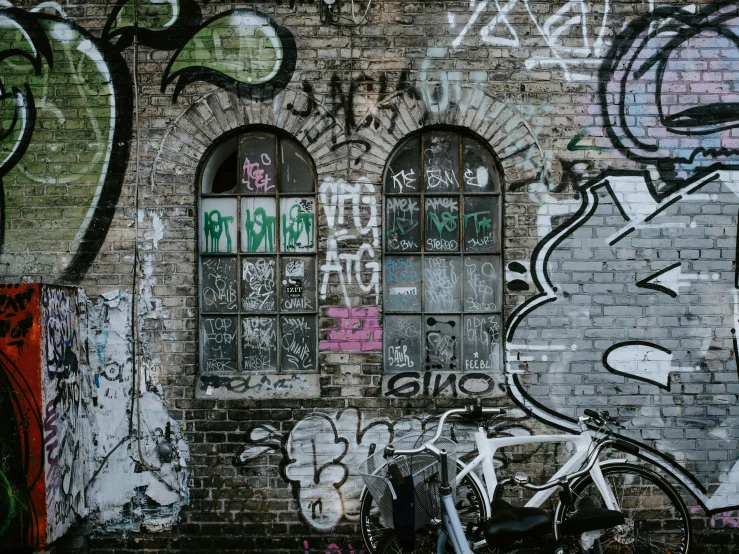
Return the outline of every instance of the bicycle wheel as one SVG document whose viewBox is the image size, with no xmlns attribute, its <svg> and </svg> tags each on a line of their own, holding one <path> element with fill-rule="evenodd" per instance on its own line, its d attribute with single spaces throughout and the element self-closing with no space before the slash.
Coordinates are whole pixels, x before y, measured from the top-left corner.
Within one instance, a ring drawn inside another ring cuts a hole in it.
<svg viewBox="0 0 739 554">
<path fill-rule="evenodd" d="M 468 523 L 480 524 L 488 515 L 488 507 L 484 501 L 486 497 L 481 489 L 481 485 L 477 477 L 470 473 L 456 484 L 456 505 L 460 519 L 465 529 Z M 365 487 L 360 500 L 360 523 L 362 535 L 368 554 L 377 554 L 379 543 L 391 529 L 383 523 L 379 509 L 369 492 Z M 457 461 L 457 472 L 461 471 L 465 466 L 464 462 Z"/>
<path fill-rule="evenodd" d="M 688 510 L 676 489 L 662 477 L 649 469 L 628 463 L 601 465 L 601 470 L 617 501 L 620 510 L 626 518 L 626 524 L 615 528 L 606 529 L 595 548 L 599 546 L 603 554 L 689 554 L 692 540 L 692 530 Z M 581 498 L 590 497 L 605 508 L 605 503 L 590 475 L 574 483 L 572 489 L 576 500 L 574 508 L 578 507 Z M 576 510 L 563 514 L 564 505 L 560 503 L 557 507 L 555 521 L 561 521 Z"/>
</svg>

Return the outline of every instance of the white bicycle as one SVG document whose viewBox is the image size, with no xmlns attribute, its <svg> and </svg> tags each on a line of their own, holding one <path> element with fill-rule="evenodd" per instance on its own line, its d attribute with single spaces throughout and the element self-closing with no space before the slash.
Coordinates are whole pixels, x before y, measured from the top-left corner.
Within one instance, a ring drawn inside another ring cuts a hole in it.
<svg viewBox="0 0 739 554">
<path fill-rule="evenodd" d="M 679 494 L 669 482 L 650 469 L 623 460 L 599 460 L 600 453 L 609 446 L 631 454 L 639 452 L 637 446 L 613 436 L 610 427 L 620 425 L 607 413 L 588 410 L 579 419 L 581 434 L 498 437 L 489 438 L 487 430 L 494 421 L 505 414 L 505 409 L 469 407 L 447 411 L 442 415 L 433 439 L 403 438 L 370 457 L 359 468 L 367 487 L 362 491 L 360 517 L 363 539 L 370 554 L 403 553 L 392 529 L 393 505 L 399 483 L 406 478 L 414 497 L 416 552 L 424 554 L 451 552 L 509 552 L 521 549 L 552 547 L 548 552 L 585 552 L 599 554 L 690 554 L 692 531 L 688 510 Z M 493 461 L 496 451 L 504 447 L 545 443 L 572 443 L 574 453 L 545 484 L 535 486 L 523 472 L 499 482 Z M 477 456 L 467 465 L 454 456 L 455 442 L 441 437 L 445 421 L 453 415 L 477 423 L 478 430 L 474 434 Z M 536 491 L 523 508 L 514 507 L 500 498 L 505 485 L 513 485 Z M 554 514 L 540 508 L 556 490 L 561 490 Z M 485 484 L 475 472 L 479 467 Z M 595 434 L 587 425 L 598 427 Z M 382 500 L 375 502 L 373 493 Z"/>
</svg>

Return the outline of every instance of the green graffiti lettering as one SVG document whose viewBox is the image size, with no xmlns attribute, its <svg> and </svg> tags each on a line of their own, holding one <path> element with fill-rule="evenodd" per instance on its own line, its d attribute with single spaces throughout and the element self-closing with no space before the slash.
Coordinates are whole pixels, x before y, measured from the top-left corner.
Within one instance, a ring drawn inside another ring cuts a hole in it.
<svg viewBox="0 0 739 554">
<path fill-rule="evenodd" d="M 204 212 L 204 229 L 206 240 L 206 252 L 215 253 L 219 253 L 220 249 L 219 245 L 221 237 L 224 231 L 226 235 L 226 253 L 230 253 L 233 251 L 232 240 L 229 228 L 229 223 L 233 223 L 235 217 L 231 216 L 223 217 L 217 209 L 210 212 Z"/>
<path fill-rule="evenodd" d="M 443 212 L 440 219 L 436 213 L 429 211 L 427 215 L 427 225 L 428 227 L 437 231 L 441 240 L 443 231 L 453 232 L 457 228 L 458 222 L 458 217 L 449 212 Z"/>
<path fill-rule="evenodd" d="M 254 210 L 253 218 L 250 210 L 246 210 L 244 223 L 246 231 L 247 242 L 246 247 L 246 252 L 257 252 L 260 247 L 264 246 L 264 251 L 270 253 L 274 252 L 274 238 L 276 231 L 276 216 L 268 216 L 263 207 L 259 207 Z"/>
<path fill-rule="evenodd" d="M 314 222 L 314 213 L 306 212 L 299 202 L 290 207 L 288 214 L 282 214 L 282 226 L 283 248 L 287 251 L 295 251 L 299 246 L 302 250 L 313 248 L 313 235 L 312 230 Z M 305 243 L 300 242 L 302 235 L 305 235 Z"/>
<path fill-rule="evenodd" d="M 490 213 L 489 211 L 485 211 L 463 216 L 465 229 L 467 229 L 467 225 L 470 219 L 472 219 L 476 237 L 485 236 L 488 234 L 491 228 L 492 220 L 486 217 L 480 217 L 478 220 L 478 216 L 483 216 Z"/>
</svg>

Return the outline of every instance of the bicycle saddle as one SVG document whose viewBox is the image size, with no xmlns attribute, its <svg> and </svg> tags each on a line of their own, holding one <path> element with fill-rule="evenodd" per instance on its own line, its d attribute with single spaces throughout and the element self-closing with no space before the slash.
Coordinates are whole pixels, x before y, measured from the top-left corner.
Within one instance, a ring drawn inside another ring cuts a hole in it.
<svg viewBox="0 0 739 554">
<path fill-rule="evenodd" d="M 483 534 L 489 546 L 498 547 L 526 538 L 533 534 L 545 533 L 551 531 L 553 526 L 553 519 L 551 514 L 545 510 L 538 508 L 527 508 L 515 507 L 501 499 L 496 499 L 491 504 L 491 508 L 494 515 L 482 525 Z"/>
<path fill-rule="evenodd" d="M 559 528 L 560 532 L 565 535 L 578 534 L 599 529 L 604 529 L 621 525 L 625 523 L 625 517 L 621 512 L 604 508 L 597 505 L 595 501 L 590 497 L 583 497 L 575 514 L 563 521 Z"/>
</svg>

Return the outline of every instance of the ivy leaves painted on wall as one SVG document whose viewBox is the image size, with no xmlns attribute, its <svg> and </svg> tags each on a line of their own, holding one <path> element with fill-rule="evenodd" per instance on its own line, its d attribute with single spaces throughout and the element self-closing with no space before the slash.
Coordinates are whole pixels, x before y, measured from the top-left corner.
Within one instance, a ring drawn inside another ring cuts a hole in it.
<svg viewBox="0 0 739 554">
<path fill-rule="evenodd" d="M 111 46 L 62 16 L 11 8 L 0 9 L 0 175 L 2 179 L 2 251 L 9 256 L 13 273 L 42 272 L 62 282 L 77 282 L 87 271 L 103 243 L 117 204 L 127 161 L 131 126 L 131 87 L 127 64 Z M 72 256 L 61 256 L 43 269 L 17 265 L 31 242 L 37 250 L 39 241 L 48 241 L 62 251 L 69 251 Z"/>
<path fill-rule="evenodd" d="M 131 132 L 133 90 L 128 65 L 119 52 L 132 44 L 135 29 L 140 43 L 151 48 L 176 49 L 164 75 L 162 88 L 175 81 L 173 100 L 189 84 L 200 80 L 240 94 L 269 97 L 287 85 L 295 69 L 296 49 L 292 33 L 261 13 L 245 9 L 234 9 L 203 22 L 197 0 L 120 0 L 111 14 L 99 39 L 60 13 L 54 14 L 11 7 L 0 7 L 0 253 L 14 274 L 43 273 L 60 282 L 76 283 L 86 274 L 103 244 L 115 212 L 127 166 Z M 32 240 L 36 249 L 69 252 L 70 256 L 57 256 L 46 265 L 26 255 Z"/>
<path fill-rule="evenodd" d="M 276 24 L 272 19 L 255 11 L 244 9 L 234 9 L 219 15 L 205 22 L 182 48 L 175 53 L 166 70 L 162 84 L 162 91 L 172 82 L 177 81 L 173 95 L 174 101 L 184 87 L 196 81 L 207 82 L 239 94 L 247 93 L 270 96 L 287 85 L 295 69 L 296 51 L 294 37 L 289 30 Z"/>
<path fill-rule="evenodd" d="M 132 44 L 135 30 L 137 32 L 139 42 L 146 46 L 165 50 L 179 48 L 190 38 L 192 28 L 200 25 L 202 17 L 198 4 L 193 0 L 121 0 L 109 18 L 103 31 L 103 38 L 110 40 L 117 38 L 116 47 L 121 51 Z"/>
</svg>

